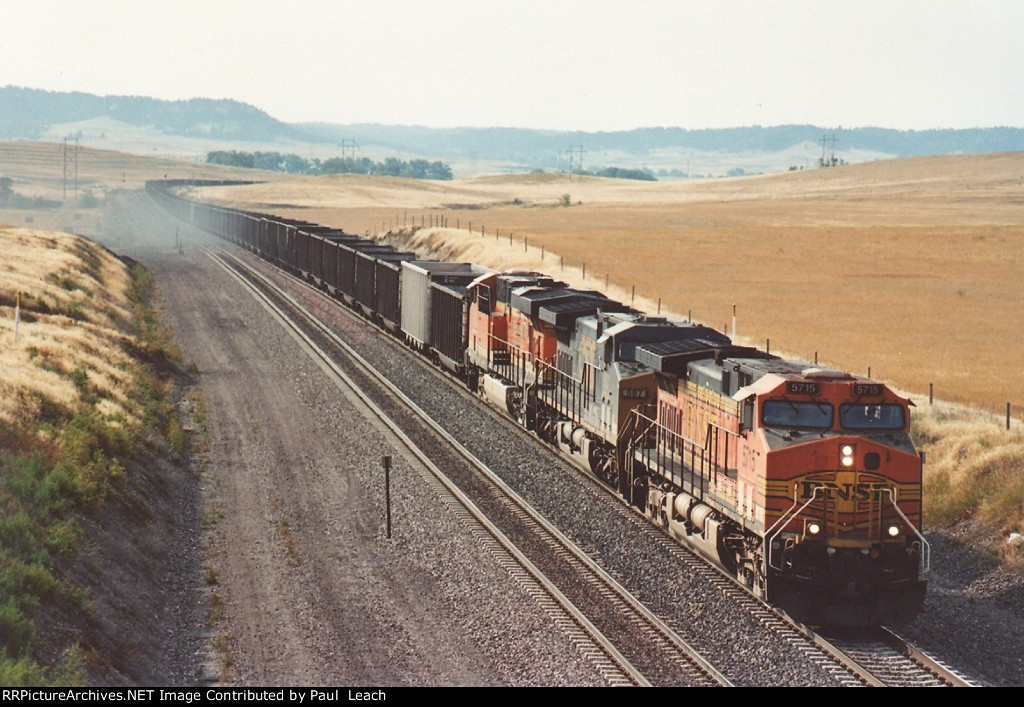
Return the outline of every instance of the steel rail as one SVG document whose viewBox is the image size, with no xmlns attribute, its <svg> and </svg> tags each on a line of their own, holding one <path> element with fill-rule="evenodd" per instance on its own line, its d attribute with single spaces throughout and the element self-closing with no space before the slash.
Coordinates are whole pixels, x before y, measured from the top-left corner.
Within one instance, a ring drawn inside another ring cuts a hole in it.
<svg viewBox="0 0 1024 707">
<path fill-rule="evenodd" d="M 713 684 L 729 685 L 730 681 L 672 630 L 550 523 L 538 514 L 485 464 L 476 457 L 388 380 L 379 374 L 367 361 L 312 315 L 305 311 L 304 307 L 267 278 L 231 256 L 238 264 L 298 311 L 323 335 L 327 337 L 381 386 L 387 390 L 389 395 L 399 400 L 462 458 L 466 460 L 507 498 L 517 509 L 518 513 L 526 516 L 550 538 L 548 542 L 569 555 L 569 562 L 582 566 L 585 572 L 596 579 L 591 581 L 613 595 L 633 617 L 638 629 L 650 632 L 659 637 L 666 650 L 675 650 Z M 431 461 L 427 460 L 425 464 L 458 499 L 462 497 L 443 474 Z M 581 612 L 578 620 L 596 634 L 607 640 Z M 628 662 L 609 642 L 607 650 L 618 654 L 617 660 Z M 541 574 L 540 570 L 531 564 L 531 573 Z M 366 401 L 376 409 L 373 415 L 378 416 L 379 408 L 370 401 Z M 396 434 L 405 442 L 409 438 Z M 467 497 L 466 503 L 476 508 Z M 566 597 L 568 603 L 578 610 Z"/>
<path fill-rule="evenodd" d="M 396 423 L 368 397 L 348 375 L 279 308 L 262 292 L 236 273 L 223 259 L 211 254 L 214 260 L 248 288 L 289 332 L 309 355 L 334 379 L 344 385 L 344 391 L 357 400 L 360 407 L 382 425 L 393 443 L 407 452 L 430 474 L 430 478 L 491 538 L 496 541 L 503 551 L 552 597 L 564 610 L 621 669 L 623 674 L 633 684 L 646 687 L 651 685 L 559 590 L 549 579 L 533 565 L 505 535 L 478 510 L 474 503 L 453 484 L 418 445 L 406 435 Z M 294 302 L 290 303 L 301 310 L 301 306 Z M 463 515 L 461 520 L 466 521 L 467 517 Z"/>
</svg>

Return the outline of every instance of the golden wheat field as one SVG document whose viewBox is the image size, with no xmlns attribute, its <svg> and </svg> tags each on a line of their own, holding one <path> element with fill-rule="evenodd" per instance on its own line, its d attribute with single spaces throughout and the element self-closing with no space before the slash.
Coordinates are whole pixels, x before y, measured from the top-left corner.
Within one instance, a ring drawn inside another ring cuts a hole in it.
<svg viewBox="0 0 1024 707">
<path fill-rule="evenodd" d="M 412 236 L 418 248 L 495 267 L 529 267 L 559 275 L 574 284 L 599 289 L 644 308 L 684 315 L 730 332 L 735 304 L 739 335 L 746 343 L 882 379 L 910 392 L 918 404 L 927 404 L 930 384 L 936 398 L 980 405 L 997 415 L 1004 415 L 1007 402 L 1019 420 L 1024 402 L 1024 153 L 906 159 L 743 178 L 650 183 L 545 174 L 488 176 L 448 183 L 346 176 L 292 179 L 249 187 L 210 190 L 206 198 L 373 235 Z"/>
</svg>

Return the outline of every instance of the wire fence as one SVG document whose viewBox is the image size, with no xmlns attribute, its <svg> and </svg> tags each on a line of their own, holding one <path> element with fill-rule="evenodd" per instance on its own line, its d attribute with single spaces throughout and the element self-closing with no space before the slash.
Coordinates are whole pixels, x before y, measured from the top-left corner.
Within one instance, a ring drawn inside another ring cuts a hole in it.
<svg viewBox="0 0 1024 707">
<path fill-rule="evenodd" d="M 433 213 L 411 214 L 406 210 L 403 214 L 397 214 L 393 220 L 381 223 L 381 234 L 393 233 L 396 228 L 437 228 L 452 229 L 452 216 L 442 213 Z M 489 231 L 484 223 L 478 223 L 475 227 L 472 220 L 468 219 L 463 230 L 461 217 L 454 217 L 454 229 L 459 231 L 464 230 L 470 235 L 479 234 L 479 238 L 493 237 L 495 241 L 500 242 L 507 238 L 509 248 L 518 247 L 515 242 L 521 242 L 524 253 L 528 253 L 530 249 L 528 234 L 517 238 L 514 232 L 508 230 L 504 236 L 498 228 Z M 1024 427 L 1024 419 L 1021 412 L 1024 408 L 1023 404 L 1006 401 L 1005 406 L 1005 416 L 1002 410 L 994 411 L 978 404 L 971 406 L 993 414 L 1008 431 L 1012 429 L 1015 423 L 1018 427 Z M 558 256 L 559 271 L 564 272 L 567 267 L 579 269 L 583 282 L 587 280 L 587 262 L 574 263 L 566 261 L 564 257 Z M 660 316 L 662 308 L 662 297 L 649 297 L 650 301 Z M 545 246 L 534 246 L 542 262 L 551 254 L 547 253 Z M 630 286 L 630 306 L 635 305 L 637 294 L 636 284 Z M 933 405 L 935 401 L 934 383 L 929 383 L 929 405 Z M 611 284 L 609 273 L 605 273 L 603 279 L 606 291 Z M 765 349 L 766 353 L 771 353 L 771 339 L 765 339 Z M 687 312 L 687 321 L 693 321 L 692 311 Z M 814 364 L 818 365 L 818 352 L 814 352 Z M 866 377 L 871 378 L 872 372 L 868 365 Z M 729 326 L 724 324 L 721 331 L 728 333 Z M 734 318 L 732 328 L 734 338 L 736 326 Z M 599 275 L 596 279 L 591 272 L 591 280 L 601 280 Z"/>
</svg>

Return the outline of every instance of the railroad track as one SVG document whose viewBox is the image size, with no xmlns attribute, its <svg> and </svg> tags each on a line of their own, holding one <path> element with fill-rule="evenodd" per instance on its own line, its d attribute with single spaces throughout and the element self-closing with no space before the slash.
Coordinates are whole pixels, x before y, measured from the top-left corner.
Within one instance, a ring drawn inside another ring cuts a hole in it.
<svg viewBox="0 0 1024 707">
<path fill-rule="evenodd" d="M 395 444 L 418 462 L 423 474 L 491 553 L 514 576 L 613 685 L 729 686 L 729 680 L 546 520 L 541 517 L 490 470 L 315 317 L 276 284 L 223 249 L 207 254 L 248 288 L 271 311 L 320 365 L 379 425 Z"/>
<path fill-rule="evenodd" d="M 869 686 L 898 687 L 971 687 L 976 686 L 939 661 L 927 655 L 888 629 L 879 629 L 851 637 L 817 635 L 814 640 L 827 652 L 846 665 L 853 675 Z"/>
</svg>

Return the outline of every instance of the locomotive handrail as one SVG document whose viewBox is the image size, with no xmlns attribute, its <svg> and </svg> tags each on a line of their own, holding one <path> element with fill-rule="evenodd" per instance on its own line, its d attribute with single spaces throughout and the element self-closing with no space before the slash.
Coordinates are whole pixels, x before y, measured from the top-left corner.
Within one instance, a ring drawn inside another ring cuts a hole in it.
<svg viewBox="0 0 1024 707">
<path fill-rule="evenodd" d="M 814 487 L 809 499 L 801 506 L 797 510 L 798 502 L 796 499 L 796 492 L 794 489 L 794 501 L 792 506 L 787 511 L 783 513 L 775 523 L 766 530 L 765 535 L 765 561 L 767 566 L 780 571 L 783 569 L 781 565 L 775 565 L 772 561 L 772 544 L 776 536 L 780 534 L 793 517 L 797 516 L 815 500 L 819 491 L 824 491 L 824 486 L 820 484 Z M 779 530 L 775 530 L 777 526 Z"/>
<path fill-rule="evenodd" d="M 907 517 L 899 507 L 896 501 L 896 489 L 891 488 L 887 488 L 882 490 L 889 495 L 891 504 L 897 513 L 904 522 L 910 528 L 921 543 L 922 550 L 920 555 L 919 568 L 919 579 L 924 579 L 925 576 L 930 573 L 930 545 L 923 535 Z"/>
<path fill-rule="evenodd" d="M 708 489 L 706 485 L 710 483 L 720 491 L 718 476 L 723 476 L 729 480 L 728 466 L 723 466 L 718 457 L 718 433 L 724 432 L 728 435 L 737 436 L 731 430 L 709 422 L 703 443 L 694 440 L 646 415 L 638 409 L 633 409 L 630 415 L 638 421 L 632 426 L 638 431 L 629 442 L 627 454 L 634 455 L 638 443 L 653 434 L 654 438 L 649 440 L 659 465 L 665 461 L 679 465 L 679 478 L 665 475 L 663 470 L 660 475 L 671 481 L 679 484 L 681 488 L 703 500 Z M 649 466 L 652 457 L 650 452 L 644 451 L 644 457 Z M 724 460 L 728 461 L 728 442 Z"/>
<path fill-rule="evenodd" d="M 660 422 L 644 414 L 638 409 L 633 409 L 632 414 L 645 420 L 652 426 L 664 431 L 667 435 L 671 435 L 679 438 L 686 444 L 699 449 L 708 450 L 707 441 L 701 443 L 687 437 L 683 434 L 672 429 Z M 714 423 L 708 423 L 710 427 Z"/>
<path fill-rule="evenodd" d="M 704 450 L 706 453 L 711 451 L 711 445 L 714 444 L 714 453 L 712 457 L 711 469 L 717 474 L 724 474 L 728 479 L 729 475 L 729 454 L 730 446 L 729 437 L 739 437 L 736 433 L 729 429 L 714 422 L 708 421 Z M 724 460 L 719 460 L 718 454 L 719 446 L 718 447 L 720 433 L 725 433 L 726 437 L 725 446 L 725 453 Z"/>
<path fill-rule="evenodd" d="M 572 374 L 560 370 L 553 364 L 535 357 L 535 378 L 543 384 L 538 390 L 538 395 L 547 402 L 552 404 L 564 414 L 568 414 L 571 422 L 579 422 L 582 410 L 590 407 L 592 401 L 585 388 L 583 380 L 575 378 Z"/>
<path fill-rule="evenodd" d="M 801 513 L 817 498 L 819 491 L 825 491 L 825 487 L 819 484 L 814 487 L 809 499 L 797 509 L 798 503 L 794 495 L 794 503 L 787 511 L 782 514 L 776 522 L 765 531 L 765 551 L 766 565 L 777 570 L 783 570 L 782 566 L 774 564 L 772 560 L 773 550 L 772 543 L 790 521 Z M 930 571 L 930 544 L 907 517 L 897 504 L 895 490 L 890 488 L 880 490 L 889 496 L 891 505 L 906 525 L 910 528 L 921 543 L 921 550 L 919 564 L 919 579 L 923 579 Z"/>
</svg>

